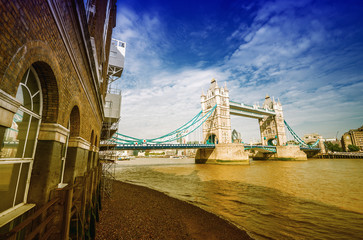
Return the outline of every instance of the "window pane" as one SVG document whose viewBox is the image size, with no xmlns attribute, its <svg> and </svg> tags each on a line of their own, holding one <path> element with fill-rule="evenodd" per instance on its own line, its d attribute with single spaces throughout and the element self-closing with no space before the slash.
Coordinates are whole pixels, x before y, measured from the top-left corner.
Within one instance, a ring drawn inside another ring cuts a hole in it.
<svg viewBox="0 0 363 240">
<path fill-rule="evenodd" d="M 24 104 L 24 100 L 23 91 L 22 85 L 19 85 L 18 90 L 16 95 L 16 99 L 23 105 Z"/>
<path fill-rule="evenodd" d="M 28 75 L 30 71 L 30 69 L 28 69 L 24 75 L 22 79 L 22 81 L 20 82 L 25 84 L 26 81 L 28 77 Z"/>
<path fill-rule="evenodd" d="M 39 119 L 37 119 L 34 117 L 32 117 L 32 118 L 29 130 L 28 136 L 25 153 L 24 157 L 27 158 L 32 158 L 33 156 L 34 147 L 36 135 L 38 130 L 38 127 Z"/>
<path fill-rule="evenodd" d="M 20 84 L 18 88 L 18 93 L 17 91 L 16 99 L 19 100 L 22 105 L 26 108 L 30 110 L 31 110 L 31 98 L 30 93 L 26 87 L 22 84 Z"/>
<path fill-rule="evenodd" d="M 40 112 L 40 93 L 38 93 L 33 97 L 32 101 L 33 99 L 33 112 L 37 113 L 39 116 Z"/>
<path fill-rule="evenodd" d="M 12 207 L 13 207 L 13 203 L 18 176 L 20 167 L 20 163 L 18 164 L 0 164 L 0 197 L 0 212 L 2 212 Z"/>
<path fill-rule="evenodd" d="M 30 117 L 29 115 L 19 110 L 17 113 L 15 113 L 11 127 L 6 129 L 4 136 L 3 145 L 2 143 L 1 148 L 0 157 L 3 158 L 21 158 L 23 153 L 25 140 L 28 128 L 28 125 Z"/>
<path fill-rule="evenodd" d="M 19 180 L 18 187 L 16 195 L 16 199 L 15 204 L 16 205 L 23 202 L 24 200 L 25 191 L 26 187 L 26 184 L 28 176 L 28 172 L 30 163 L 23 163 L 22 166 Z"/>
<path fill-rule="evenodd" d="M 34 71 L 30 71 L 29 76 L 27 82 L 27 84 L 26 84 L 29 89 L 32 96 L 39 91 L 39 89 L 36 78 L 33 72 Z"/>
</svg>

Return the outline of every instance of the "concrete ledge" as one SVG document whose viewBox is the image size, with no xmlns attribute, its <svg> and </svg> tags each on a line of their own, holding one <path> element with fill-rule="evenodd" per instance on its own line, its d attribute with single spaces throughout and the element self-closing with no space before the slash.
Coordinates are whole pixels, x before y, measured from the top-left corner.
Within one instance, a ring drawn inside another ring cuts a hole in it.
<svg viewBox="0 0 363 240">
<path fill-rule="evenodd" d="M 21 104 L 18 100 L 0 89 L 0 117 L 1 115 L 0 122 L 0 126 L 11 127 L 13 118 L 15 113 L 16 113 Z"/>
<path fill-rule="evenodd" d="M 241 165 L 239 164 L 248 165 L 249 163 L 249 158 L 248 153 L 244 151 L 244 144 L 217 144 L 215 149 L 198 149 L 195 158 L 195 163 L 203 163 L 226 164 L 236 164 Z"/>
<path fill-rule="evenodd" d="M 90 151 L 97 152 L 99 152 L 99 148 L 97 146 L 93 145 L 90 147 Z"/>
<path fill-rule="evenodd" d="M 90 142 L 89 142 L 81 137 L 71 137 L 69 138 L 68 147 L 75 147 L 88 150 L 90 149 L 90 144 L 91 146 Z"/>
<path fill-rule="evenodd" d="M 69 130 L 63 126 L 59 124 L 55 123 L 42 123 L 40 127 L 40 129 L 38 139 L 41 140 L 48 140 L 55 141 L 63 143 L 65 143 L 69 132 Z"/>
<path fill-rule="evenodd" d="M 1 215 L 0 218 L 0 228 L 16 218 L 20 216 L 28 211 L 34 207 L 35 207 L 35 204 L 25 204 L 21 206 L 14 209 L 13 209 L 5 214 Z"/>
</svg>

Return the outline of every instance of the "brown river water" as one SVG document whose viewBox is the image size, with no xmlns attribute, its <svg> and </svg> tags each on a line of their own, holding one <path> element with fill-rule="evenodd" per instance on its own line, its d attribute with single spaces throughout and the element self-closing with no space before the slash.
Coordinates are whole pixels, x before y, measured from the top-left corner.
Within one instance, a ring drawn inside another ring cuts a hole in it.
<svg viewBox="0 0 363 240">
<path fill-rule="evenodd" d="M 170 196 L 193 204 L 217 215 L 229 221 L 248 232 L 250 236 L 256 239 L 363 239 L 363 159 L 311 159 L 307 161 L 251 161 L 251 165 L 228 165 L 194 164 L 194 159 L 174 159 L 141 158 L 117 163 L 116 170 L 116 178 L 119 180 L 145 186 L 165 193 Z"/>
</svg>

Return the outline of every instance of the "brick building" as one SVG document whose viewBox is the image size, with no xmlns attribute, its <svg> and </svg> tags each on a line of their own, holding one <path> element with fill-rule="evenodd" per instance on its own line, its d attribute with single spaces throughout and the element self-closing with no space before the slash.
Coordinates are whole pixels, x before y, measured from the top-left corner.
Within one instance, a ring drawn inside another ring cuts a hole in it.
<svg viewBox="0 0 363 240">
<path fill-rule="evenodd" d="M 107 73 L 112 31 L 116 22 L 116 0 L 73 0 L 69 1 L 55 0 L 0 0 L 0 226 L 0 238 L 18 235 L 18 237 L 63 239 L 74 238 L 91 238 L 95 235 L 94 226 L 100 203 L 100 167 L 98 159 L 98 151 L 102 125 L 104 118 L 104 104 L 108 81 Z"/>
<path fill-rule="evenodd" d="M 348 145 L 354 145 L 360 148 L 360 151 L 363 151 L 363 125 L 361 128 L 349 130 L 348 132 L 344 133 L 341 139 L 341 143 L 344 151 L 349 151 Z"/>
</svg>

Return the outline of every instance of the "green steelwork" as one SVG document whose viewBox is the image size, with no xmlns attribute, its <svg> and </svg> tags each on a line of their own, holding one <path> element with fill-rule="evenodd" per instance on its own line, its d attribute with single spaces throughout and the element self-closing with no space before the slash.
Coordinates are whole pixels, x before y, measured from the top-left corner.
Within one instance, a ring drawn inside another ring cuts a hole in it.
<svg viewBox="0 0 363 240">
<path fill-rule="evenodd" d="M 116 150 L 148 150 L 163 149 L 161 150 L 170 149 L 213 149 L 215 148 L 215 144 L 142 144 L 138 145 L 134 144 L 120 144 L 115 147 Z"/>
<path fill-rule="evenodd" d="M 308 148 L 315 148 L 318 144 L 320 140 L 319 138 L 315 143 L 314 143 L 310 145 L 305 143 L 299 136 L 298 138 L 298 136 L 287 123 L 284 119 L 284 122 L 287 128 L 294 138 L 299 144 L 300 146 Z"/>
<path fill-rule="evenodd" d="M 272 153 L 276 153 L 276 146 L 270 146 L 254 145 L 244 145 L 244 149 L 246 150 L 255 149 L 263 149 L 267 151 Z"/>
<path fill-rule="evenodd" d="M 120 133 L 116 133 L 112 138 L 111 142 L 118 144 L 161 144 L 170 142 L 175 141 L 184 137 L 190 134 L 200 127 L 213 113 L 217 106 L 217 104 L 204 115 L 202 115 L 202 110 L 189 121 L 180 127 L 175 130 L 171 132 L 156 138 L 145 139 L 137 138 L 125 135 Z"/>
</svg>

